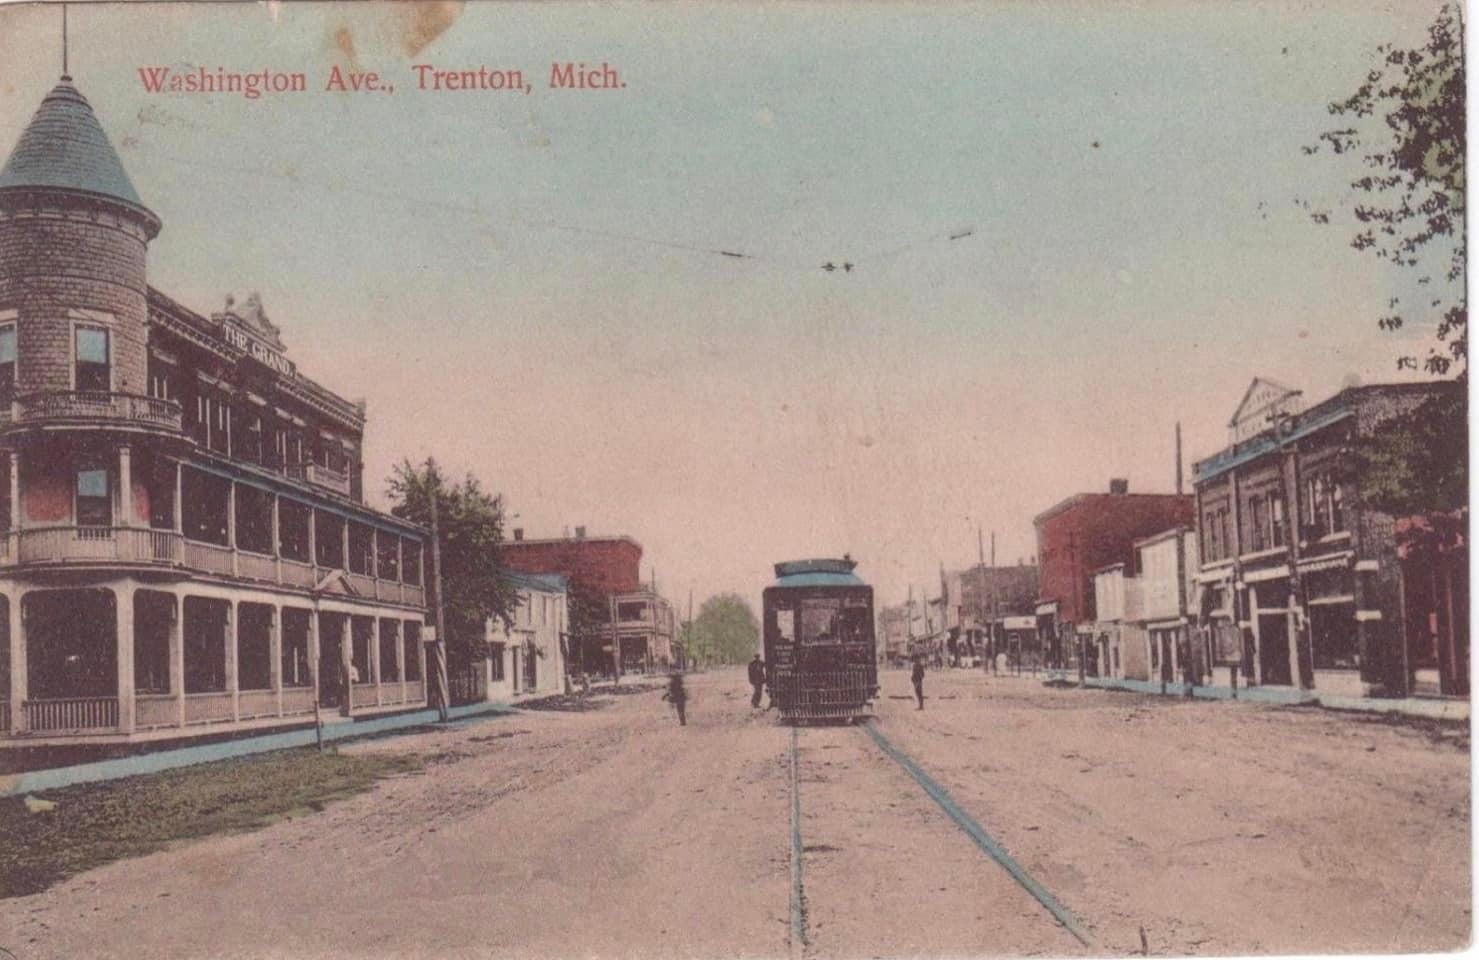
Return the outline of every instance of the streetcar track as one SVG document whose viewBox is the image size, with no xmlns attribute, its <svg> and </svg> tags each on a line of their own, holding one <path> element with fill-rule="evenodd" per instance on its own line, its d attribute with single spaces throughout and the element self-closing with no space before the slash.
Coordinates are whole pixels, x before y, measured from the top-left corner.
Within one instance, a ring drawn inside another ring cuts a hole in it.
<svg viewBox="0 0 1479 960">
<path fill-rule="evenodd" d="M 805 895 L 803 881 L 803 867 L 804 849 L 802 844 L 800 828 L 799 766 L 798 729 L 792 725 L 789 772 L 791 840 L 790 865 L 791 869 L 790 920 L 789 954 L 792 960 L 799 960 L 806 955 L 808 946 L 807 935 Z"/>
<path fill-rule="evenodd" d="M 944 787 L 927 774 L 906 754 L 880 733 L 872 722 L 865 722 L 864 729 L 883 753 L 900 766 L 975 844 L 980 850 L 997 863 L 1054 917 L 1061 926 L 1084 946 L 1091 946 L 1090 940 L 1074 916 L 968 814 L 956 804 Z M 795 773 L 794 728 L 793 730 L 793 788 Z M 795 796 L 793 789 L 793 811 L 799 811 Z"/>
</svg>

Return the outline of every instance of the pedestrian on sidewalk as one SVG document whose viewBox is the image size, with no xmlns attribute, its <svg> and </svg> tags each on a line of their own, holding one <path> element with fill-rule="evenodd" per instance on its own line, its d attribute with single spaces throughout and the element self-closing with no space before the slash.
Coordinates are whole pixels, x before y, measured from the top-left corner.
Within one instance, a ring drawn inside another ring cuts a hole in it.
<svg viewBox="0 0 1479 960">
<path fill-rule="evenodd" d="M 748 666 L 748 679 L 753 688 L 752 705 L 753 709 L 759 707 L 766 679 L 766 666 L 758 652 Z"/>
<path fill-rule="evenodd" d="M 916 655 L 914 659 L 911 679 L 918 703 L 917 710 L 923 710 L 924 706 L 923 683 L 925 672 L 924 659 Z"/>
<path fill-rule="evenodd" d="M 668 690 L 663 694 L 663 699 L 673 704 L 681 726 L 686 724 L 685 708 L 687 696 L 683 681 L 682 673 L 677 672 L 670 673 Z"/>
</svg>

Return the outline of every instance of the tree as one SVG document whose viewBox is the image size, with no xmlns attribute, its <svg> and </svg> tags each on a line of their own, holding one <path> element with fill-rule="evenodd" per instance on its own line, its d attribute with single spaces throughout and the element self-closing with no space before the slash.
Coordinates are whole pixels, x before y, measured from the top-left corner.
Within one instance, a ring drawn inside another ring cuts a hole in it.
<svg viewBox="0 0 1479 960">
<path fill-rule="evenodd" d="M 572 651 L 577 651 L 577 668 L 583 672 L 591 673 L 598 664 L 586 662 L 586 654 L 593 649 L 598 649 L 609 637 L 609 626 L 610 616 L 607 596 L 571 579 L 567 594 L 568 620 Z"/>
<path fill-rule="evenodd" d="M 759 647 L 759 626 L 756 617 L 744 599 L 732 592 L 711 597 L 704 601 L 692 626 L 693 644 L 713 662 L 729 664 L 747 662 Z"/>
<path fill-rule="evenodd" d="M 501 496 L 486 493 L 470 473 L 458 484 L 449 484 L 430 460 L 424 467 L 404 461 L 395 468 L 388 482 L 394 516 L 431 527 L 431 491 L 436 491 L 441 548 L 441 572 L 448 662 L 461 666 L 484 657 L 485 627 L 488 619 L 497 616 L 511 627 L 516 597 L 512 586 L 504 579 L 499 550 L 503 537 L 504 514 Z M 434 586 L 428 577 L 428 603 L 435 603 Z"/>
<path fill-rule="evenodd" d="M 1405 303 L 1393 296 L 1377 326 L 1392 332 L 1417 319 L 1434 318 L 1436 339 L 1424 359 L 1400 355 L 1398 368 L 1422 369 L 1439 376 L 1456 372 L 1456 385 L 1354 442 L 1348 464 L 1366 505 L 1399 516 L 1455 510 L 1467 505 L 1467 379 L 1465 78 L 1462 9 L 1445 4 L 1428 27 L 1426 43 L 1412 50 L 1388 44 L 1377 47 L 1379 59 L 1351 97 L 1328 104 L 1328 112 L 1349 124 L 1320 134 L 1319 140 L 1336 154 L 1359 153 L 1367 171 L 1349 184 L 1361 198 L 1352 211 L 1359 225 L 1351 243 L 1398 268 L 1417 271 L 1416 282 L 1424 292 L 1419 303 Z M 1329 214 L 1314 212 L 1316 222 L 1329 223 Z M 1305 148 L 1306 153 L 1318 153 L 1318 145 Z"/>
<path fill-rule="evenodd" d="M 1318 139 L 1336 154 L 1359 153 L 1367 171 L 1349 184 L 1362 198 L 1352 210 L 1359 225 L 1350 244 L 1395 266 L 1419 270 L 1417 282 L 1423 289 L 1422 303 L 1406 304 L 1394 296 L 1377 324 L 1384 330 L 1397 330 L 1422 315 L 1436 318 L 1436 341 L 1421 366 L 1439 376 L 1457 366 L 1460 376 L 1466 369 L 1466 248 L 1465 80 L 1462 12 L 1456 5 L 1444 4 L 1428 28 L 1426 44 L 1411 50 L 1387 43 L 1376 48 L 1379 59 L 1351 97 L 1328 104 L 1328 112 L 1348 125 L 1321 133 Z M 1419 366 L 1417 357 L 1399 357 L 1398 368 Z M 1329 213 L 1316 211 L 1311 214 L 1317 223 L 1329 223 Z M 1318 144 L 1304 148 L 1307 155 L 1320 151 Z M 1435 266 L 1439 268 L 1439 284 L 1434 284 Z"/>
</svg>

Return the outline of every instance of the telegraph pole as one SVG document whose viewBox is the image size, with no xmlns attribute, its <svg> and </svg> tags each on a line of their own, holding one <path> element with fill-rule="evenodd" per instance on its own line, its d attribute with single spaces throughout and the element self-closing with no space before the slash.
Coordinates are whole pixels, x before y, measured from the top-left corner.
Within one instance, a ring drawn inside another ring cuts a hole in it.
<svg viewBox="0 0 1479 960">
<path fill-rule="evenodd" d="M 977 611 L 979 619 L 985 621 L 984 641 L 982 652 L 982 663 L 983 673 L 988 670 L 987 658 L 994 663 L 995 629 L 993 620 L 987 618 L 985 609 L 986 573 L 982 529 L 978 523 L 978 564 L 980 571 L 980 589 L 978 595 Z"/>
<path fill-rule="evenodd" d="M 433 458 L 427 458 L 427 473 L 430 516 L 432 532 L 432 558 L 433 562 L 432 583 L 435 596 L 434 618 L 436 633 L 438 676 L 439 689 L 437 706 L 440 722 L 448 721 L 448 693 L 445 666 L 445 653 L 447 641 L 445 633 L 441 554 L 438 509 L 438 479 Z"/>
</svg>

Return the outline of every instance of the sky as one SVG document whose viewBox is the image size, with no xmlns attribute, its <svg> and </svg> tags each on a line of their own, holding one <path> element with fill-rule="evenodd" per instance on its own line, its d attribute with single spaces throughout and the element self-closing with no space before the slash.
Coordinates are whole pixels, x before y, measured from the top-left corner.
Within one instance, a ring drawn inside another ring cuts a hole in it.
<svg viewBox="0 0 1479 960">
<path fill-rule="evenodd" d="M 939 570 L 976 563 L 979 530 L 1004 564 L 1034 556 L 1033 516 L 1066 497 L 1126 477 L 1133 492 L 1172 491 L 1178 421 L 1188 465 L 1227 444 L 1227 421 L 1254 375 L 1282 381 L 1317 401 L 1352 382 L 1397 381 L 1396 356 L 1426 349 L 1430 328 L 1383 334 L 1375 320 L 1412 282 L 1350 246 L 1353 160 L 1301 150 L 1332 124 L 1325 105 L 1355 90 L 1381 42 L 1418 43 L 1436 6 L 1424 2 L 760 3 L 88 4 L 70 7 L 68 65 L 163 229 L 149 249 L 149 283 L 202 314 L 220 310 L 227 292 L 257 291 L 301 372 L 368 407 L 365 486 L 379 507 L 393 463 L 430 457 L 500 493 L 526 536 L 630 534 L 644 546 L 643 575 L 680 604 L 733 590 L 756 606 L 776 561 L 850 553 L 885 604 L 938 585 Z M 0 6 L 0 149 L 7 152 L 62 69 L 58 8 Z M 304 72 L 307 92 L 272 95 L 148 93 L 138 69 Z M 522 72 L 530 92 L 417 90 L 415 65 Z M 549 89 L 552 63 L 611 64 L 623 88 Z M 379 76 L 394 92 L 327 91 L 332 67 Z"/>
</svg>

